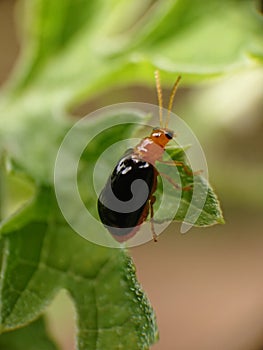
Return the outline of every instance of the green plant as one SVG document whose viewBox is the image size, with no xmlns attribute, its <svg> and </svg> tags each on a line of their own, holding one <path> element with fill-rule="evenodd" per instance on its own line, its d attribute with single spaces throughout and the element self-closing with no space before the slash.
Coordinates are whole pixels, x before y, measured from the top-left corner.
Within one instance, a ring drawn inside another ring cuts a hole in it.
<svg viewBox="0 0 263 350">
<path fill-rule="evenodd" d="M 40 339 L 38 349 L 54 349 L 55 345 L 47 338 L 41 314 L 60 288 L 68 289 L 76 308 L 78 329 L 77 336 L 78 349 L 147 349 L 158 339 L 154 313 L 136 278 L 133 263 L 124 250 L 102 248 L 80 238 L 68 225 L 61 214 L 54 195 L 53 176 L 55 158 L 61 141 L 73 122 L 70 116 L 69 109 L 93 95 L 118 84 L 124 85 L 133 82 L 152 83 L 154 68 L 161 69 L 165 83 L 175 79 L 172 73 L 183 72 L 185 82 L 192 83 L 251 65 L 257 65 L 263 56 L 262 42 L 260 36 L 262 23 L 251 3 L 246 1 L 197 1 L 194 6 L 190 0 L 168 1 L 113 1 L 72 1 L 31 0 L 24 3 L 24 43 L 21 58 L 14 73 L 2 94 L 0 102 L 1 189 L 1 247 L 0 322 L 1 332 L 13 331 L 0 337 L 0 344 L 9 349 L 30 349 L 36 342 L 31 334 L 38 332 Z M 219 205 L 211 189 L 210 198 L 215 199 L 210 208 L 211 224 L 222 221 Z M 84 159 L 90 168 L 103 149 L 98 141 L 95 153 L 88 153 Z M 93 134 L 93 128 L 106 122 L 102 119 L 96 123 L 88 125 L 87 132 Z M 134 131 L 131 126 L 123 130 L 123 136 Z M 112 140 L 116 141 L 120 132 L 111 133 Z M 209 223 L 204 220 L 201 225 Z"/>
</svg>

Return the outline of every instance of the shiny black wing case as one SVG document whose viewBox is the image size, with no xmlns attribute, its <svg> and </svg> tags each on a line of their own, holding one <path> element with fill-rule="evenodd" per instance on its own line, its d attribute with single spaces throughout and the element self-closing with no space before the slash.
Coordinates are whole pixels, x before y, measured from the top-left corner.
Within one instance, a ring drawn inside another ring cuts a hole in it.
<svg viewBox="0 0 263 350">
<path fill-rule="evenodd" d="M 151 195 L 156 178 L 156 172 L 153 165 L 140 158 L 129 149 L 119 161 L 101 192 L 98 201 L 98 212 L 102 222 L 113 235 L 118 236 L 126 236 L 139 224 L 143 215 L 148 216 L 148 202 Z M 117 199 L 117 205 L 115 202 L 114 198 Z M 137 182 L 134 180 L 142 180 Z"/>
</svg>

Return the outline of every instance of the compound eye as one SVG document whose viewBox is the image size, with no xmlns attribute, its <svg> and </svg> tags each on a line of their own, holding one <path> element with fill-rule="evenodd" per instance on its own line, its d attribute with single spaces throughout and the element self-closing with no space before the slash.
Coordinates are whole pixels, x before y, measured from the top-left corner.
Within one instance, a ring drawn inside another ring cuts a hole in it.
<svg viewBox="0 0 263 350">
<path fill-rule="evenodd" d="M 170 141 L 173 137 L 173 132 L 171 131 L 167 131 L 166 130 L 165 135 Z"/>
</svg>

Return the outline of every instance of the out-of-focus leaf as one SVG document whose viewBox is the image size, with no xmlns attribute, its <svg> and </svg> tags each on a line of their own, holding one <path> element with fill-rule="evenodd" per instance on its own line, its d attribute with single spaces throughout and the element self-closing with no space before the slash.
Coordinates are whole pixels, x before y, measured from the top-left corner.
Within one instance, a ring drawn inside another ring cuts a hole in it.
<svg viewBox="0 0 263 350">
<path fill-rule="evenodd" d="M 58 348 L 46 333 L 46 329 L 45 324 L 43 317 L 42 317 L 26 326 L 13 331 L 10 331 L 4 334 L 0 335 L 0 349 L 5 350 L 37 350 L 53 350 L 57 350 Z"/>
<path fill-rule="evenodd" d="M 50 103 L 60 106 L 85 98 L 90 94 L 115 85 L 134 81 L 139 82 L 152 82 L 152 72 L 157 67 L 167 73 L 163 75 L 165 80 L 173 80 L 171 73 L 183 72 L 185 81 L 194 81 L 198 78 L 227 72 L 251 65 L 263 57 L 262 32 L 263 25 L 261 16 L 257 12 L 252 1 L 225 1 L 214 0 L 207 2 L 198 0 L 193 4 L 191 0 L 165 1 L 160 0 L 151 5 L 148 0 L 122 1 L 80 1 L 74 2 L 70 0 L 53 3 L 51 0 L 39 1 L 29 1 L 26 6 L 27 16 L 27 35 L 28 41 L 21 64 L 24 69 L 20 69 L 13 91 L 22 93 L 26 86 L 29 94 L 36 93 L 49 98 Z"/>
</svg>

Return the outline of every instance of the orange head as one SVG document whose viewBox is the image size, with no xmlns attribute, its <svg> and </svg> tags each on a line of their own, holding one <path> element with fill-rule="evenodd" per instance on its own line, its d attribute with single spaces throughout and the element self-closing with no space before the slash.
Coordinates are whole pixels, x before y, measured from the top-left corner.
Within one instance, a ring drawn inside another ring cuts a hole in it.
<svg viewBox="0 0 263 350">
<path fill-rule="evenodd" d="M 153 129 L 151 134 L 150 137 L 154 143 L 158 145 L 163 148 L 164 148 L 169 141 L 173 138 L 174 134 L 175 133 L 171 130 L 165 128 L 161 128 L 157 127 Z"/>
</svg>

